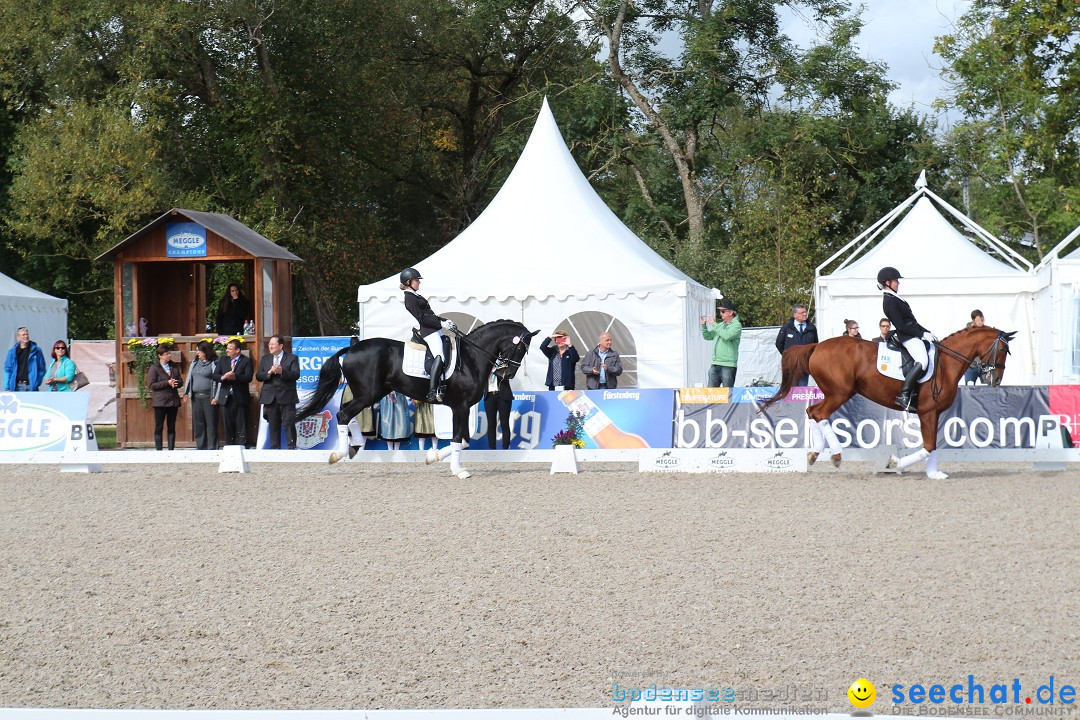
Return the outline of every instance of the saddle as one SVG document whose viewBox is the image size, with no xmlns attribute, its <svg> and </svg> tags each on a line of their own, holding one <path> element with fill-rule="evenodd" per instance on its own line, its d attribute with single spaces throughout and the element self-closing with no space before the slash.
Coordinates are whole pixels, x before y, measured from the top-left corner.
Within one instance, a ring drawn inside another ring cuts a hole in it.
<svg viewBox="0 0 1080 720">
<path fill-rule="evenodd" d="M 879 343 L 876 366 L 880 374 L 902 381 L 913 366 L 915 362 L 908 351 L 899 341 L 896 334 L 896 330 L 891 330 L 886 337 L 885 342 Z M 919 381 L 920 385 L 925 382 L 932 376 L 936 364 L 937 348 L 933 344 L 923 340 L 922 342 L 927 346 L 928 366 Z"/>
<path fill-rule="evenodd" d="M 402 364 L 403 371 L 406 375 L 425 379 L 429 379 L 434 358 L 428 346 L 420 334 L 418 328 L 413 328 L 410 340 L 404 343 L 404 352 Z M 447 359 L 443 374 L 443 380 L 448 379 L 453 373 L 457 365 L 457 343 L 449 336 L 443 334 L 443 356 Z"/>
</svg>

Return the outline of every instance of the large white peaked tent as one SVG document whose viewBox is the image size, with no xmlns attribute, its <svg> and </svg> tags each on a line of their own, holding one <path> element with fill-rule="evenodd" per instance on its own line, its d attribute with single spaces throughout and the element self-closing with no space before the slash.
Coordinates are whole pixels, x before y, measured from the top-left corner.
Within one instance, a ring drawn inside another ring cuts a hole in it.
<svg viewBox="0 0 1080 720">
<path fill-rule="evenodd" d="M 420 291 L 439 315 L 450 315 L 465 331 L 472 322 L 510 318 L 540 332 L 515 383 L 519 388 L 542 389 L 548 360 L 536 349 L 542 339 L 560 326 L 569 330 L 581 355 L 594 346 L 600 331 L 611 329 L 615 348 L 623 354 L 627 372 L 622 385 L 644 387 L 679 387 L 705 380 L 712 346 L 700 337 L 698 316 L 713 313 L 718 292 L 701 285 L 662 258 L 633 234 L 608 208 L 587 181 L 570 154 L 545 99 L 529 139 L 515 167 L 491 203 L 471 225 L 445 247 L 415 265 L 424 278 Z M 405 309 L 396 275 L 358 289 L 360 336 L 405 339 L 415 322 Z"/>
<path fill-rule="evenodd" d="M 1046 255 L 1035 270 L 1039 288 L 1036 298 L 1038 322 L 1037 345 L 1040 360 L 1039 384 L 1080 384 L 1080 246 L 1067 254 L 1068 247 L 1080 240 L 1079 226 Z"/>
<path fill-rule="evenodd" d="M 22 284 L 5 275 L 0 274 L 0 344 L 3 353 L 14 343 L 16 329 L 24 326 L 29 329 L 31 340 L 40 345 L 47 359 L 54 342 L 59 339 L 67 340 L 68 301 L 51 296 Z"/>
<path fill-rule="evenodd" d="M 914 193 L 818 267 L 815 280 L 818 328 L 821 339 L 842 334 L 844 319 L 856 319 L 865 328 L 875 328 L 882 315 L 882 295 L 875 282 L 880 267 L 895 266 L 904 277 L 899 292 L 909 303 L 920 322 L 941 338 L 967 325 L 972 310 L 981 309 L 988 325 L 1016 332 L 1003 382 L 1015 386 L 1035 383 L 1038 373 L 1035 343 L 1035 278 L 1031 264 L 1005 244 L 927 188 L 924 172 L 917 181 Z M 941 213 L 952 217 L 963 233 Z"/>
</svg>

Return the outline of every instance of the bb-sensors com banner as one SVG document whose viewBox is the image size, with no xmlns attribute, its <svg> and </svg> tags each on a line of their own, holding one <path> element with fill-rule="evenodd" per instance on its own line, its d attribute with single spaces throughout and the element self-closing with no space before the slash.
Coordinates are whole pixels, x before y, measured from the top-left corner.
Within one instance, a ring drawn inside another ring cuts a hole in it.
<svg viewBox="0 0 1080 720">
<path fill-rule="evenodd" d="M 776 448 L 809 447 L 810 427 L 805 410 L 823 397 L 818 387 L 793 388 L 785 399 L 772 406 L 764 413 L 758 413 L 759 402 L 775 393 L 775 388 L 684 389 L 676 393 L 673 447 L 700 448 Z M 995 387 L 960 387 L 956 403 L 939 419 L 938 446 L 946 448 L 1034 448 L 1039 416 L 1050 414 L 1050 387 Z M 920 424 L 917 416 L 882 407 L 856 395 L 830 417 L 837 436 L 843 447 L 873 448 L 883 444 L 914 448 L 922 445 Z M 924 386 L 921 392 L 929 392 L 929 386 Z"/>
</svg>

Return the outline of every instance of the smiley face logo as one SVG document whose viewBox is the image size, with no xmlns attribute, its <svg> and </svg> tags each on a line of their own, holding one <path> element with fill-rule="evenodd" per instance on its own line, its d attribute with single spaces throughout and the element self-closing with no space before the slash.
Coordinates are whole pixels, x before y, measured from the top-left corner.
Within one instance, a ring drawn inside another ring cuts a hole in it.
<svg viewBox="0 0 1080 720">
<path fill-rule="evenodd" d="M 873 704 L 876 698 L 876 690 L 873 684 L 865 679 L 860 678 L 851 685 L 848 690 L 848 698 L 852 705 L 858 708 L 866 708 Z"/>
</svg>

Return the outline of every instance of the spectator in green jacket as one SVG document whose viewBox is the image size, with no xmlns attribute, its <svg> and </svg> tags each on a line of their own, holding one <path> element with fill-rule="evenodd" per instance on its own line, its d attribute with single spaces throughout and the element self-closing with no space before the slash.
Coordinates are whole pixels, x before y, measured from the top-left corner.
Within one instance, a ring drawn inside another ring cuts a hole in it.
<svg viewBox="0 0 1080 720">
<path fill-rule="evenodd" d="M 709 371 L 708 387 L 734 387 L 736 377 L 742 326 L 732 302 L 725 299 L 719 303 L 720 322 L 716 322 L 715 316 L 701 316 L 702 334 L 705 340 L 714 340 L 712 364 Z M 708 328 L 712 323 L 712 329 Z"/>
</svg>

